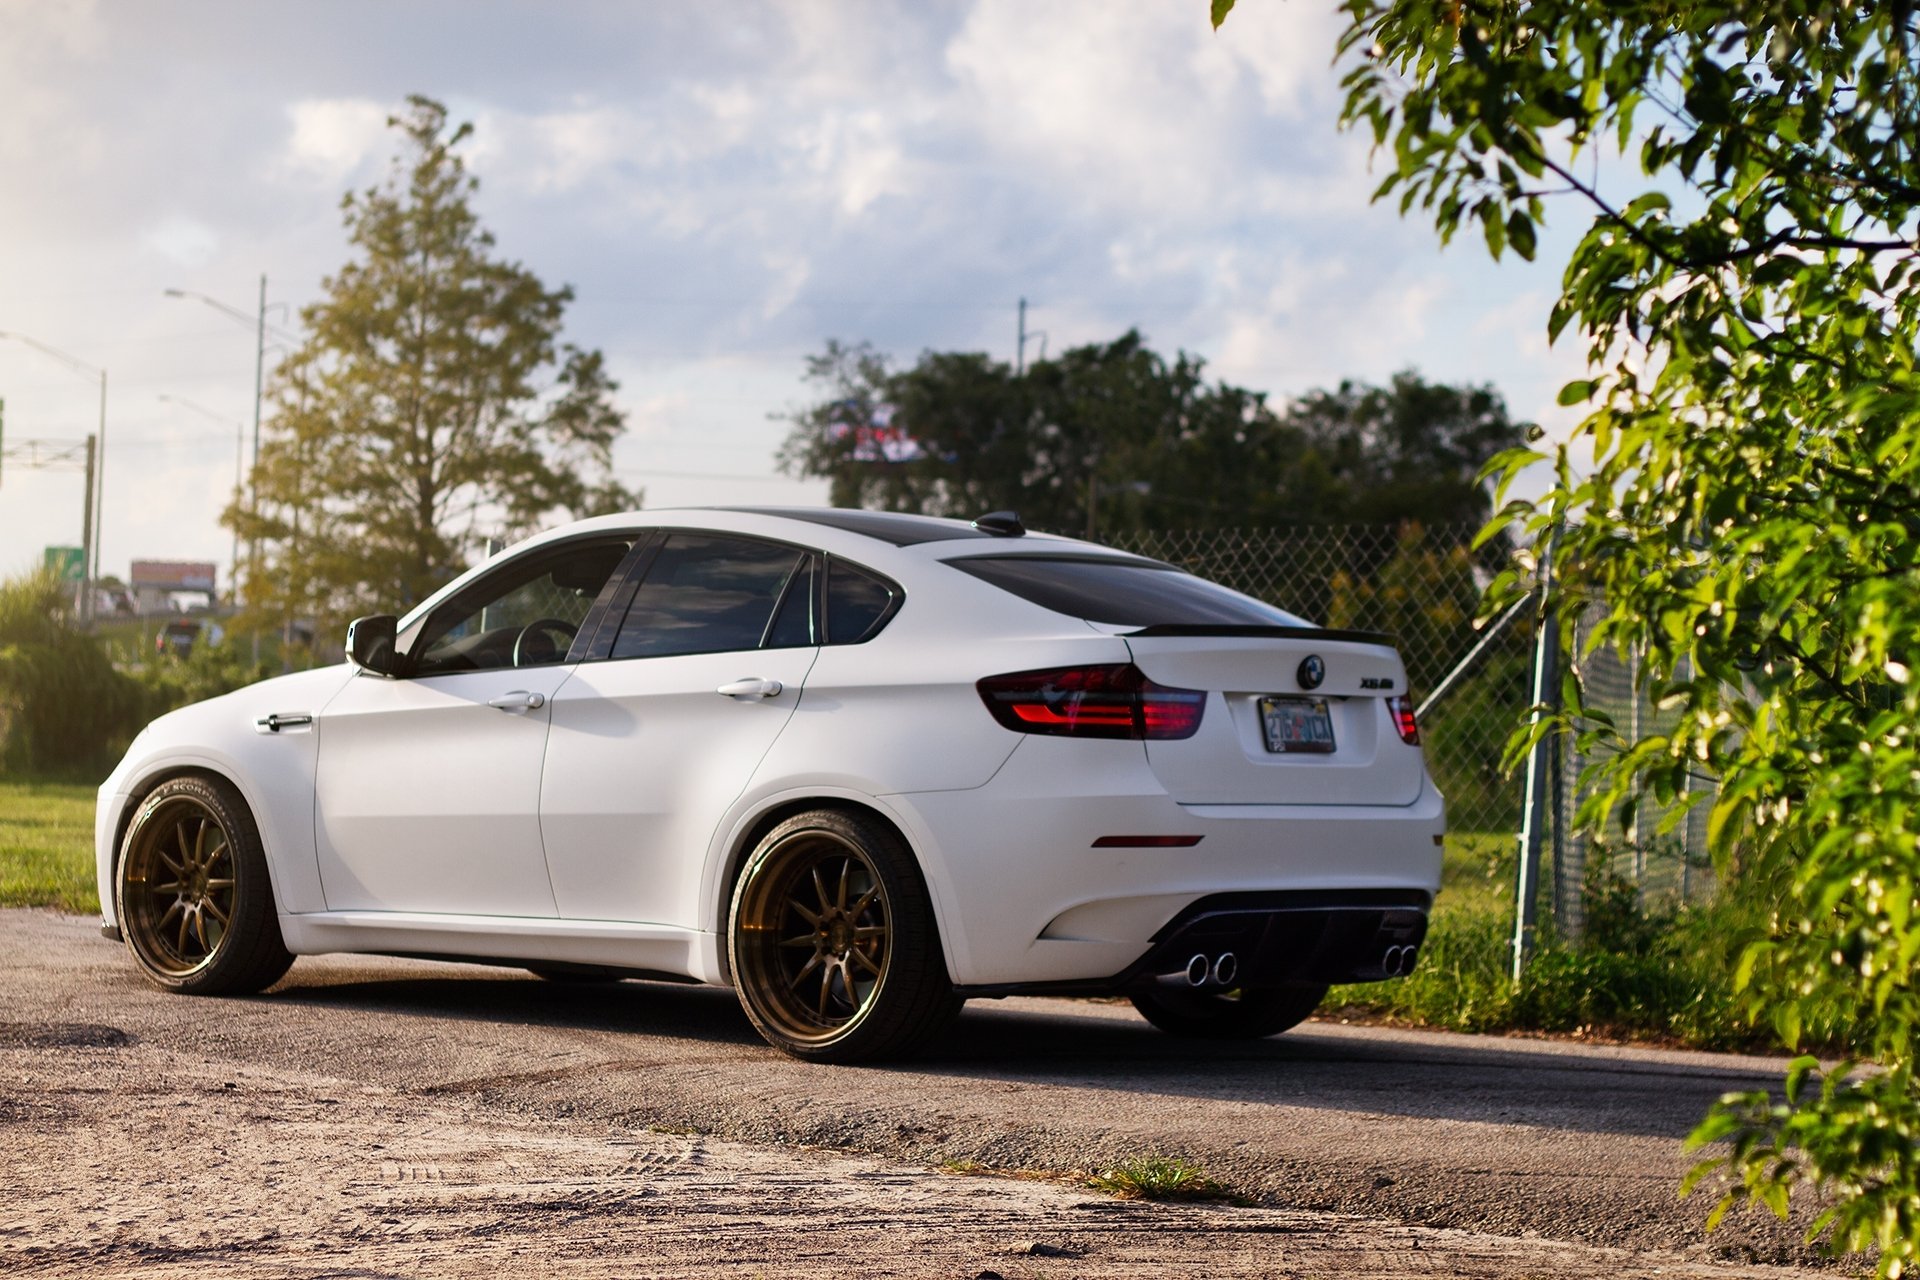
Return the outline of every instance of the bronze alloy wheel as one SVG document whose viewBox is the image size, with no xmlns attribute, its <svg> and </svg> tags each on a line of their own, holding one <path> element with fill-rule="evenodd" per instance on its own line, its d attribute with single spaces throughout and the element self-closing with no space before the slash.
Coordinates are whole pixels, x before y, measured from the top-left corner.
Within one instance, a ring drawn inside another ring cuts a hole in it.
<svg viewBox="0 0 1920 1280">
<path fill-rule="evenodd" d="M 137 936 L 137 943 L 148 962 L 172 977 L 187 978 L 213 958 L 233 918 L 235 881 L 231 841 L 214 814 L 190 797 L 175 797 L 162 802 L 142 825 L 141 838 L 127 850 L 125 871 L 126 889 L 123 899 L 128 913 L 125 927 Z"/>
<path fill-rule="evenodd" d="M 169 989 L 206 994 L 258 990 L 279 978 L 292 961 L 281 941 L 256 828 L 246 807 L 228 785 L 206 778 L 185 776 L 163 783 L 141 803 L 123 842 L 115 885 L 117 913 L 128 947 L 151 980 Z"/>
<path fill-rule="evenodd" d="M 959 1006 L 948 983 L 923 885 L 911 857 L 891 832 L 859 815 L 824 811 L 783 822 L 762 842 L 743 873 L 734 898 L 730 942 L 735 981 L 750 1018 L 769 1040 L 796 1056 L 825 1061 L 853 1061 L 905 1052 L 946 1021 Z"/>
</svg>

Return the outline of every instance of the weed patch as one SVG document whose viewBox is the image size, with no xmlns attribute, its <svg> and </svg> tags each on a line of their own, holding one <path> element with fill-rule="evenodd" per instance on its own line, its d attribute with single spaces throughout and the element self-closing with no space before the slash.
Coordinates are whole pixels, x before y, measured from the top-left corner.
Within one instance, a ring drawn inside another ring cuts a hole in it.
<svg viewBox="0 0 1920 1280">
<path fill-rule="evenodd" d="M 1233 1194 L 1222 1184 L 1205 1176 L 1199 1167 L 1184 1159 L 1153 1156 L 1128 1160 L 1088 1179 L 1087 1186 L 1122 1198 L 1163 1201 L 1228 1200 Z"/>
</svg>

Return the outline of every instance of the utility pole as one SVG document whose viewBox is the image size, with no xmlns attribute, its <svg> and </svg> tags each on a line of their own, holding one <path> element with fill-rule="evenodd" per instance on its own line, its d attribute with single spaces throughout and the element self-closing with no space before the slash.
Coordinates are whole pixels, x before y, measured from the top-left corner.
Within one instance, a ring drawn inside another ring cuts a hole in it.
<svg viewBox="0 0 1920 1280">
<path fill-rule="evenodd" d="M 1023 296 L 1018 303 L 1018 316 L 1016 362 L 1016 376 L 1023 376 L 1025 367 L 1025 349 L 1029 340 L 1037 339 L 1040 343 L 1040 360 L 1046 359 L 1046 344 L 1047 334 L 1045 330 L 1038 330 L 1029 335 L 1026 323 L 1027 301 Z"/>
<path fill-rule="evenodd" d="M 95 493 L 97 485 L 97 443 L 95 435 L 89 435 L 85 442 L 85 492 L 83 502 L 83 540 L 82 561 L 88 568 L 83 574 L 82 592 L 84 603 L 79 615 L 83 621 L 90 622 L 93 614 L 95 587 L 95 576 L 92 571 L 94 549 L 97 545 L 95 522 L 98 514 Z"/>
<path fill-rule="evenodd" d="M 18 441 L 9 447 L 0 442 L 0 464 L 10 460 L 16 469 L 37 470 L 83 470 L 85 479 L 81 527 L 83 576 L 80 596 L 77 601 L 76 616 L 83 619 L 90 616 L 94 579 L 91 572 L 97 515 L 95 497 L 98 453 L 96 436 L 88 435 L 83 444 L 69 440 L 30 439 Z"/>
</svg>

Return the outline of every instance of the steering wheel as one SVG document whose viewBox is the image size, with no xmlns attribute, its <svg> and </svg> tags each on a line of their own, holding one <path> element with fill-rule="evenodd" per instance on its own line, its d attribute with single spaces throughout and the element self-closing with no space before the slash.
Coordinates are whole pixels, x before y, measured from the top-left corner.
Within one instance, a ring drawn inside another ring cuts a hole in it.
<svg viewBox="0 0 1920 1280">
<path fill-rule="evenodd" d="M 578 628 L 563 620 L 549 617 L 534 620 L 521 629 L 514 641 L 512 652 L 512 666 L 517 667 L 548 664 L 564 659 Z M 553 637 L 560 636 L 560 642 L 555 645 Z"/>
</svg>

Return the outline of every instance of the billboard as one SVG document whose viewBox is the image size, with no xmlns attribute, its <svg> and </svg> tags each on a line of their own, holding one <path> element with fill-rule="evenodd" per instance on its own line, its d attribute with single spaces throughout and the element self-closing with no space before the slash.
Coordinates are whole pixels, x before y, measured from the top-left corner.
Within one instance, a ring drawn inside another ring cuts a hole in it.
<svg viewBox="0 0 1920 1280">
<path fill-rule="evenodd" d="M 827 432 L 829 440 L 840 441 L 852 437 L 850 456 L 853 461 L 899 463 L 915 461 L 927 456 L 921 445 L 896 418 L 894 406 L 883 403 L 868 407 L 856 400 L 847 400 L 834 405 Z"/>
<path fill-rule="evenodd" d="M 216 587 L 216 565 L 211 562 L 191 562 L 135 560 L 131 564 L 130 584 L 134 590 L 155 590 L 163 592 L 186 591 L 213 593 Z"/>
</svg>

